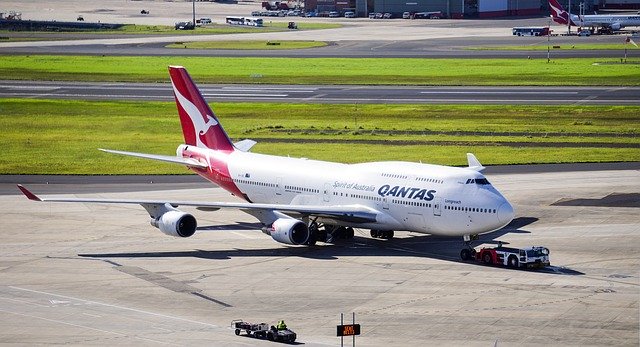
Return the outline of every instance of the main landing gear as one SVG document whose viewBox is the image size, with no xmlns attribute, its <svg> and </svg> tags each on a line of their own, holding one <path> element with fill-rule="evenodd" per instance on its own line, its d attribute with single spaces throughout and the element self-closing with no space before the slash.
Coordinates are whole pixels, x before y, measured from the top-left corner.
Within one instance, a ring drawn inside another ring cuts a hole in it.
<svg viewBox="0 0 640 347">
<path fill-rule="evenodd" d="M 392 239 L 394 236 L 394 231 L 392 230 L 377 230 L 373 229 L 370 231 L 371 237 L 375 238 L 386 239 Z"/>
<path fill-rule="evenodd" d="M 323 223 L 319 223 L 314 220 L 309 223 L 309 231 L 310 233 L 308 242 L 307 240 L 307 245 L 315 245 L 317 241 L 329 243 L 335 242 L 336 240 L 343 239 L 353 239 L 354 235 L 354 229 L 350 227 L 346 227 L 334 225 L 328 225 Z"/>
<path fill-rule="evenodd" d="M 471 242 L 477 240 L 478 240 L 478 235 L 465 235 L 463 236 L 465 247 L 465 248 L 460 251 L 460 255 L 461 259 L 466 261 L 475 258 L 476 254 L 476 250 L 471 246 Z"/>
</svg>

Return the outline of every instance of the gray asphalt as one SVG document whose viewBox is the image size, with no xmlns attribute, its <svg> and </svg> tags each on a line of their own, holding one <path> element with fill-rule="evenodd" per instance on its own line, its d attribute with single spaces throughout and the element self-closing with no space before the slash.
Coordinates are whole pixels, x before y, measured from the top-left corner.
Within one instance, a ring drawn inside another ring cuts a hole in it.
<svg viewBox="0 0 640 347">
<path fill-rule="evenodd" d="M 487 38 L 477 37 L 471 38 L 429 39 L 413 41 L 342 41 L 332 42 L 326 47 L 295 50 L 269 50 L 173 49 L 163 47 L 170 42 L 163 43 L 106 45 L 93 44 L 46 47 L 22 47 L 0 48 L 0 55 L 33 54 L 136 56 L 200 56 L 223 57 L 296 57 L 303 58 L 326 57 L 366 57 L 371 58 L 376 57 L 433 58 L 518 58 L 547 59 L 547 50 L 496 50 L 485 47 L 505 45 L 544 45 L 548 42 L 543 38 L 505 36 L 498 38 Z M 600 40 L 587 41 L 578 37 L 554 37 L 550 44 L 550 58 L 622 58 L 624 55 L 623 36 L 616 35 L 604 37 Z M 592 42 L 620 43 L 620 50 L 589 50 L 569 49 L 576 44 Z M 627 53 L 628 58 L 640 58 L 640 49 L 629 49 Z"/>
<path fill-rule="evenodd" d="M 496 104 L 591 105 L 640 105 L 640 87 L 462 87 L 458 86 L 448 87 L 350 86 L 294 85 L 225 85 L 203 84 L 199 87 L 208 101 L 247 101 L 309 103 L 414 103 L 439 104 Z M 55 98 L 62 99 L 172 101 L 173 97 L 170 84 L 144 83 L 72 82 L 5 81 L 0 81 L 0 97 L 9 98 Z"/>
</svg>

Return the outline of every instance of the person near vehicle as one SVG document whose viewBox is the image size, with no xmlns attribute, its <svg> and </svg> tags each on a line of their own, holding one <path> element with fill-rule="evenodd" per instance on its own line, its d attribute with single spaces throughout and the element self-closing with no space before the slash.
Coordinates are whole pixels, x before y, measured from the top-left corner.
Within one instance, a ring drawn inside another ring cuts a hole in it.
<svg viewBox="0 0 640 347">
<path fill-rule="evenodd" d="M 277 327 L 276 325 L 277 330 L 283 330 L 287 329 L 287 325 L 285 324 L 284 320 L 280 320 L 277 325 Z"/>
</svg>

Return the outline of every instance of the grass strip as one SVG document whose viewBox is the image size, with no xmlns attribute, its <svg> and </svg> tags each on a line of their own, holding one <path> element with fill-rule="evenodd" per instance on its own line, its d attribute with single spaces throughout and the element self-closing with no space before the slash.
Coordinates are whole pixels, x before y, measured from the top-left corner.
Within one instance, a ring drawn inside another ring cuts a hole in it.
<svg viewBox="0 0 640 347">
<path fill-rule="evenodd" d="M 269 135 L 288 142 L 268 141 L 257 144 L 253 152 L 295 156 L 350 163 L 381 160 L 405 160 L 451 165 L 465 165 L 467 152 L 474 152 L 486 165 L 544 163 L 633 161 L 640 161 L 639 138 L 635 136 L 640 130 L 640 107 L 586 106 L 482 106 L 448 105 L 357 105 L 232 103 L 217 103 L 214 108 L 229 135 L 236 140 Z M 95 149 L 105 148 L 171 155 L 183 140 L 174 102 L 101 102 L 57 100 L 0 99 L 0 126 L 3 130 L 0 145 L 3 149 L 0 159 L 0 174 L 166 174 L 187 173 L 184 167 L 107 154 Z M 365 133 L 376 129 L 390 133 L 374 136 L 378 140 L 396 140 L 392 132 L 425 129 L 448 132 L 433 139 L 417 134 L 402 134 L 407 141 L 422 141 L 418 144 L 370 143 L 361 140 L 371 137 Z M 523 145 L 493 144 L 505 136 L 459 137 L 455 131 L 480 132 L 488 129 L 495 133 L 526 132 L 528 136 L 518 135 Z M 339 137 L 359 141 L 330 141 L 336 134 L 315 134 L 271 132 L 272 129 L 312 129 L 339 129 L 347 132 Z M 568 133 L 567 137 L 555 136 L 551 139 L 558 147 L 548 146 L 545 133 Z M 576 141 L 588 141 L 588 145 L 575 145 Z M 314 143 L 313 138 L 323 139 L 322 143 Z M 628 148 L 613 148 L 618 143 Z"/>
<path fill-rule="evenodd" d="M 216 41 L 194 42 L 187 42 L 170 44 L 164 47 L 171 48 L 200 49 L 215 49 L 238 50 L 282 50 L 301 49 L 327 46 L 327 42 L 315 41 L 293 41 L 279 40 L 277 41 Z"/>
<path fill-rule="evenodd" d="M 0 73 L 3 79 L 20 80 L 105 81 L 142 82 L 164 82 L 168 80 L 166 66 L 171 65 L 184 65 L 199 83 L 262 83 L 287 84 L 429 85 L 601 85 L 634 86 L 640 85 L 640 59 L 630 59 L 628 64 L 622 64 L 615 59 L 576 58 L 555 60 L 548 64 L 545 59 L 430 59 L 408 58 L 284 58 L 250 57 L 174 57 L 73 56 L 38 55 L 21 56 L 4 56 L 0 61 Z"/>
</svg>

